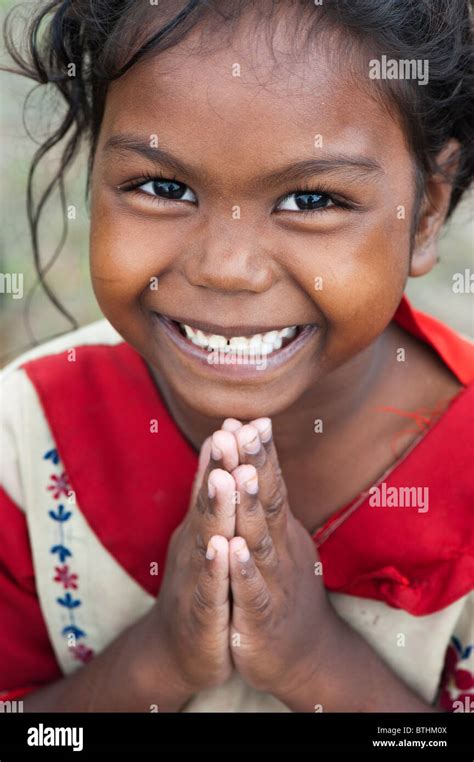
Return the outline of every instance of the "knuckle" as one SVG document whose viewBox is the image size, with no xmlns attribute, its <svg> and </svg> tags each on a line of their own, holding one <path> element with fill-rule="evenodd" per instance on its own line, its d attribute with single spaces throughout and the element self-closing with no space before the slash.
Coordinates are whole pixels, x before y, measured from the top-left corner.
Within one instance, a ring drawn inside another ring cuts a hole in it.
<svg viewBox="0 0 474 762">
<path fill-rule="evenodd" d="M 285 499 L 281 491 L 279 489 L 273 491 L 270 496 L 266 510 L 267 517 L 274 518 L 281 514 L 284 508 L 285 504 Z"/>
<path fill-rule="evenodd" d="M 248 498 L 244 502 L 244 509 L 245 513 L 248 517 L 252 517 L 257 516 L 260 510 L 261 510 L 259 502 L 256 496 L 250 496 L 249 494 Z"/>
<path fill-rule="evenodd" d="M 276 479 L 279 481 L 283 478 L 283 473 L 279 463 L 277 462 L 274 467 Z"/>
<path fill-rule="evenodd" d="M 253 547 L 252 552 L 256 561 L 261 563 L 269 561 L 272 557 L 274 553 L 273 541 L 268 533 L 265 533 L 257 542 L 255 546 Z"/>
<path fill-rule="evenodd" d="M 201 585 L 197 585 L 192 594 L 191 603 L 191 616 L 193 617 L 194 621 L 200 624 L 212 613 L 214 607 L 206 591 Z"/>
<path fill-rule="evenodd" d="M 269 593 L 264 588 L 255 593 L 252 598 L 250 603 L 251 609 L 254 615 L 261 619 L 266 619 L 269 617 L 271 610 L 271 601 Z"/>
</svg>

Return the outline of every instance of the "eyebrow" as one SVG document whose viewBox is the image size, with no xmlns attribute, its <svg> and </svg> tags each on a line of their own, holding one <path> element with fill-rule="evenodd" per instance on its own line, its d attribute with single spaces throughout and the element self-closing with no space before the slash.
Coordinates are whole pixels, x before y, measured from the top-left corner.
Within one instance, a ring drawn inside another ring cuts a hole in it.
<svg viewBox="0 0 474 762">
<path fill-rule="evenodd" d="M 302 180 L 307 177 L 323 174 L 344 173 L 346 180 L 367 178 L 383 173 L 382 168 L 379 163 L 370 157 L 339 154 L 335 154 L 322 158 L 309 158 L 289 163 L 265 175 L 252 180 L 253 186 L 263 190 L 280 185 L 285 182 Z M 205 182 L 210 180 L 208 173 L 202 170 L 191 167 L 163 149 L 151 146 L 149 142 L 127 135 L 114 135 L 108 139 L 104 146 L 103 153 L 124 152 L 130 152 L 135 153 L 156 164 L 167 167 L 181 176 L 199 178 Z"/>
</svg>

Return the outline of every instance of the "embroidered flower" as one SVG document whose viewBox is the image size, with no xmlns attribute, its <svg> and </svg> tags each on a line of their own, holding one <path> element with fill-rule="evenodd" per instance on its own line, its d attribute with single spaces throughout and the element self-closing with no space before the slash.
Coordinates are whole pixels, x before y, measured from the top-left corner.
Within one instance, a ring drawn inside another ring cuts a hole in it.
<svg viewBox="0 0 474 762">
<path fill-rule="evenodd" d="M 50 479 L 52 483 L 46 488 L 52 492 L 52 496 L 56 501 L 63 494 L 67 497 L 71 489 L 68 477 L 66 472 L 62 472 L 59 476 L 54 474 L 50 475 Z"/>
<path fill-rule="evenodd" d="M 67 558 L 72 556 L 72 552 L 62 544 L 59 544 L 54 546 L 50 549 L 50 553 L 57 554 L 61 563 L 63 563 Z"/>
<path fill-rule="evenodd" d="M 71 594 L 68 591 L 63 598 L 57 598 L 57 603 L 66 608 L 71 609 L 77 608 L 81 605 L 81 601 L 73 598 Z"/>
<path fill-rule="evenodd" d="M 56 448 L 53 448 L 44 454 L 43 459 L 47 460 L 51 460 L 54 465 L 58 464 L 60 460 L 58 452 Z"/>
<path fill-rule="evenodd" d="M 62 633 L 63 636 L 67 636 L 72 635 L 77 639 L 81 638 L 86 637 L 86 633 L 74 624 L 70 624 L 63 628 Z"/>
<path fill-rule="evenodd" d="M 71 648 L 71 650 L 75 659 L 82 662 L 82 663 L 86 663 L 90 662 L 94 655 L 94 651 L 83 644 L 79 644 Z"/>
<path fill-rule="evenodd" d="M 57 512 L 49 511 L 49 515 L 54 521 L 64 522 L 69 520 L 72 514 L 70 511 L 66 511 L 63 504 L 59 504 Z"/>
<path fill-rule="evenodd" d="M 59 582 L 63 585 L 64 589 L 77 589 L 76 581 L 78 580 L 78 575 L 70 572 L 69 565 L 65 565 L 61 567 L 55 567 L 56 575 L 53 581 Z"/>
</svg>

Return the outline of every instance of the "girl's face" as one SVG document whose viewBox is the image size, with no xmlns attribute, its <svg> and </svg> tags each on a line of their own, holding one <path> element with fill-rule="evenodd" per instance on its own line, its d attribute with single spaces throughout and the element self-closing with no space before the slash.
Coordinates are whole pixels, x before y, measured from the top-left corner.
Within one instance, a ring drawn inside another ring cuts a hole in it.
<svg viewBox="0 0 474 762">
<path fill-rule="evenodd" d="M 409 269 L 410 227 L 415 194 L 413 166 L 400 125 L 340 66 L 327 57 L 323 46 L 288 58 L 289 38 L 275 36 L 273 54 L 262 41 L 256 53 L 253 35 L 242 33 L 229 47 L 205 55 L 192 52 L 188 41 L 134 67 L 109 89 L 92 176 L 91 270 L 95 292 L 105 316 L 179 397 L 193 409 L 211 417 L 251 418 L 287 410 L 307 391 L 330 388 L 336 377 L 350 383 L 370 357 L 370 345 L 383 333 L 401 298 Z M 227 364 L 225 350 L 214 354 L 183 337 L 177 325 L 163 321 L 163 317 L 204 330 L 199 340 L 220 345 L 229 337 L 245 337 L 299 325 L 295 338 L 289 330 L 281 348 L 269 342 L 270 353 L 254 338 L 254 360 L 244 365 L 242 350 L 234 349 L 235 364 Z"/>
</svg>

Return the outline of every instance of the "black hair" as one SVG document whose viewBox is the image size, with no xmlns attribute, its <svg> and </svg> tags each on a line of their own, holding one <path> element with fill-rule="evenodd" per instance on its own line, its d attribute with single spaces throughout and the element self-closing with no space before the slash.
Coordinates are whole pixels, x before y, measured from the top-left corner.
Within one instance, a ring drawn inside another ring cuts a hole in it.
<svg viewBox="0 0 474 762">
<path fill-rule="evenodd" d="M 64 177 L 83 141 L 89 144 L 88 185 L 108 87 L 139 61 L 177 44 L 199 25 L 212 45 L 216 21 L 221 29 L 231 28 L 249 10 L 265 22 L 283 10 L 303 11 L 304 32 L 309 41 L 324 28 L 348 33 L 343 38 L 373 57 L 383 55 L 398 60 L 429 60 L 429 82 L 423 86 L 412 80 L 375 83 L 389 107 L 394 107 L 404 125 L 407 143 L 411 151 L 417 172 L 418 190 L 422 196 L 427 175 L 444 169 L 436 166 L 435 157 L 450 138 L 458 140 L 457 165 L 447 217 L 451 214 L 471 182 L 473 170 L 473 126 L 472 99 L 473 66 L 471 13 L 468 0 L 325 0 L 321 3 L 310 0 L 187 0 L 56 0 L 39 4 L 39 9 L 22 24 L 23 43 L 15 42 L 15 24 L 21 5 L 8 14 L 4 31 L 7 48 L 18 68 L 14 70 L 43 85 L 53 84 L 65 103 L 65 112 L 59 125 L 39 147 L 32 160 L 27 182 L 27 211 L 37 276 L 53 303 L 75 327 L 75 320 L 61 305 L 45 280 L 45 275 L 58 254 L 66 236 L 66 226 L 60 244 L 47 266 L 42 265 L 39 251 L 38 230 L 42 209 L 53 191 L 58 189 L 64 212 L 66 205 Z M 35 200 L 33 191 L 34 179 L 42 159 L 58 144 L 64 144 L 57 172 Z"/>
</svg>

